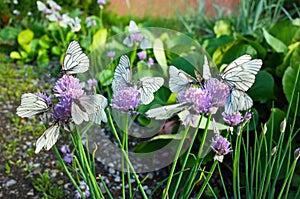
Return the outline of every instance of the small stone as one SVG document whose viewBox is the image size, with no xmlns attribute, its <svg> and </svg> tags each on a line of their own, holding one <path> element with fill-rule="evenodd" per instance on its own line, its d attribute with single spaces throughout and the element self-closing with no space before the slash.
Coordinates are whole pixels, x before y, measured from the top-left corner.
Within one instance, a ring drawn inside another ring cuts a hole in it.
<svg viewBox="0 0 300 199">
<path fill-rule="evenodd" d="M 34 190 L 32 188 L 27 194 L 27 196 L 34 196 Z"/>
<path fill-rule="evenodd" d="M 114 180 L 116 182 L 121 182 L 121 180 L 119 176 L 116 176 Z"/>
<path fill-rule="evenodd" d="M 17 181 L 13 179 L 10 179 L 10 180 L 6 182 L 5 186 L 8 187 L 9 187 L 17 183 Z"/>
</svg>

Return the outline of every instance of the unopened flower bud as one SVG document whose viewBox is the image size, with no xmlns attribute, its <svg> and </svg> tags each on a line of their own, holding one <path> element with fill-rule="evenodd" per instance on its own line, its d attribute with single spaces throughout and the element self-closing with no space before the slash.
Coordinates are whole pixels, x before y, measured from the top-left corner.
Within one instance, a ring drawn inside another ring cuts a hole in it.
<svg viewBox="0 0 300 199">
<path fill-rule="evenodd" d="M 286 126 L 286 118 L 283 118 L 285 119 L 281 122 L 280 127 L 280 131 L 281 133 L 285 132 Z"/>
<path fill-rule="evenodd" d="M 297 161 L 300 156 L 300 148 L 297 148 L 294 153 L 294 157 Z"/>
</svg>

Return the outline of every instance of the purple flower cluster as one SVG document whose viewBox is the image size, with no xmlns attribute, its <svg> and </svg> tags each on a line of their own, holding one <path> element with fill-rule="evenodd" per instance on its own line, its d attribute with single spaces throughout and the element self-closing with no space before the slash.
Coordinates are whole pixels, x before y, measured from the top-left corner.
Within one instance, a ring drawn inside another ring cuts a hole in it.
<svg viewBox="0 0 300 199">
<path fill-rule="evenodd" d="M 86 23 L 86 27 L 94 26 L 98 25 L 97 24 L 96 20 L 93 19 L 93 21 L 90 17 L 86 17 L 86 20 L 85 20 L 87 24 Z"/>
<path fill-rule="evenodd" d="M 116 54 L 114 51 L 109 51 L 108 50 L 107 55 L 111 60 L 113 60 Z"/>
<path fill-rule="evenodd" d="M 72 99 L 77 99 L 84 95 L 85 94 L 83 89 L 84 85 L 83 83 L 80 83 L 79 79 L 76 78 L 70 75 L 64 75 L 62 78 L 57 81 L 55 86 L 54 89 L 54 93 L 56 97 L 57 97 L 59 101 L 58 102 L 54 107 L 52 116 L 55 121 L 59 121 L 63 123 L 63 124 L 67 124 L 69 121 L 70 116 L 71 118 L 71 109 Z"/>
<path fill-rule="evenodd" d="M 146 59 L 147 55 L 145 51 L 142 51 L 137 53 L 138 58 L 142 61 Z"/>
<path fill-rule="evenodd" d="M 195 88 L 196 87 L 191 87 L 189 88 L 185 91 L 178 93 L 178 102 L 189 102 L 192 104 L 192 108 L 197 114 L 206 113 L 215 113 L 217 108 L 225 105 L 227 99 L 229 95 L 229 89 L 227 85 L 218 80 L 214 78 L 210 78 L 203 87 Z"/>
<path fill-rule="evenodd" d="M 81 190 L 85 198 L 88 198 L 90 195 L 89 187 L 87 185 L 84 181 L 80 181 L 80 183 L 79 187 Z M 78 191 L 77 189 L 75 192 L 75 198 L 78 199 L 82 198 L 79 192 Z"/>
<path fill-rule="evenodd" d="M 62 146 L 61 146 L 60 150 L 62 154 L 64 154 L 63 160 L 67 163 L 69 163 L 73 162 L 74 153 L 73 155 L 73 152 L 72 154 L 68 145 L 64 145 Z"/>
<path fill-rule="evenodd" d="M 111 107 L 112 105 L 112 108 L 118 109 L 118 110 L 126 112 L 132 111 L 139 105 L 140 101 L 140 95 L 139 91 L 134 88 L 135 87 L 119 86 L 119 88 L 114 92 Z"/>
<path fill-rule="evenodd" d="M 242 123 L 246 123 L 247 121 L 251 119 L 252 115 L 250 112 L 246 112 L 244 116 L 239 112 L 235 113 L 237 114 L 232 115 L 228 115 L 224 112 L 222 113 L 223 119 L 225 122 L 226 123 L 230 126 L 234 126 L 238 125 Z"/>
<path fill-rule="evenodd" d="M 230 149 L 230 142 L 225 138 L 221 136 L 218 136 L 214 141 L 211 147 L 212 149 L 216 154 L 216 158 L 214 158 L 220 161 L 221 163 L 223 159 L 223 156 L 233 151 L 233 150 Z"/>
</svg>

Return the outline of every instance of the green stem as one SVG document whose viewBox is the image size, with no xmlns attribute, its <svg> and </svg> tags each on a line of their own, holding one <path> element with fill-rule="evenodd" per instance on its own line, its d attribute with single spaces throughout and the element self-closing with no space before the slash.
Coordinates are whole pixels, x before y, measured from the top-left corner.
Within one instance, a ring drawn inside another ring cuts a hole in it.
<svg viewBox="0 0 300 199">
<path fill-rule="evenodd" d="M 77 184 L 75 180 L 72 176 L 64 162 L 55 144 L 53 147 L 53 148 L 58 158 L 58 160 L 63 168 L 67 174 L 67 175 L 71 181 L 72 183 L 75 187 L 77 191 L 78 191 L 82 198 L 85 198 L 80 188 Z"/>
<path fill-rule="evenodd" d="M 167 184 L 162 196 L 162 199 L 165 199 L 167 197 L 168 193 L 171 183 L 174 173 L 176 167 L 177 161 L 180 155 L 181 150 L 185 140 L 188 134 L 189 128 L 190 126 L 188 125 L 185 130 L 183 134 L 183 136 L 180 142 L 177 150 L 175 156 L 174 162 L 173 162 L 169 177 Z"/>
<path fill-rule="evenodd" d="M 134 176 L 140 190 L 142 194 L 143 198 L 148 198 L 143 188 L 138 176 L 137 175 L 134 168 L 131 163 L 129 158 L 125 151 L 124 152 L 123 147 L 118 135 L 112 119 L 111 114 L 109 109 L 106 109 L 107 114 L 108 118 L 108 122 L 111 128 L 112 132 L 116 139 L 118 143 L 120 148 L 121 148 L 122 153 L 126 160 Z"/>
<path fill-rule="evenodd" d="M 296 158 L 293 162 L 293 163 L 290 170 L 289 169 L 288 175 L 285 179 L 283 184 L 281 188 L 281 190 L 277 198 L 281 198 L 286 185 L 288 182 L 288 186 L 287 188 L 288 190 L 293 176 L 292 173 L 293 175 L 297 162 Z M 287 196 L 289 194 L 286 194 L 286 198 Z"/>
<path fill-rule="evenodd" d="M 78 140 L 77 144 L 78 144 L 77 146 L 81 155 L 81 156 L 83 163 L 84 163 L 89 175 L 89 180 L 90 178 L 91 182 L 96 194 L 96 198 L 104 198 L 104 197 L 99 187 L 91 169 L 89 162 L 87 158 L 86 153 L 84 149 L 80 135 L 78 130 L 76 126 L 75 129 L 76 135 L 75 135 L 77 140 Z"/>
<path fill-rule="evenodd" d="M 178 189 L 179 185 L 181 181 L 182 176 L 184 172 L 187 161 L 189 157 L 190 152 L 192 148 L 194 142 L 197 136 L 200 124 L 201 124 L 201 121 L 203 117 L 203 115 L 201 115 L 199 119 L 199 121 L 193 136 L 189 147 L 186 153 L 186 155 L 183 163 L 181 169 L 181 171 L 178 177 L 177 182 L 174 189 L 173 193 L 174 193 L 171 198 L 172 199 L 174 199 L 176 195 L 176 193 Z"/>
<path fill-rule="evenodd" d="M 205 181 L 201 187 L 201 188 L 197 195 L 196 199 L 199 199 L 203 193 L 207 185 L 208 184 L 211 177 L 214 172 L 216 165 L 217 167 L 218 162 L 219 161 L 215 160 L 210 170 L 208 175 L 205 180 Z"/>
<path fill-rule="evenodd" d="M 206 125 L 204 131 L 201 142 L 199 150 L 197 156 L 196 164 L 193 167 L 191 173 L 190 171 L 190 176 L 188 178 L 188 182 L 187 187 L 185 186 L 184 188 L 185 192 L 183 198 L 188 198 L 192 191 L 191 187 L 192 187 L 194 179 L 195 179 L 199 169 L 201 168 L 202 159 L 201 156 L 203 149 L 204 145 L 204 141 L 205 141 L 207 135 L 208 129 L 212 115 L 210 114 L 207 119 Z"/>
</svg>

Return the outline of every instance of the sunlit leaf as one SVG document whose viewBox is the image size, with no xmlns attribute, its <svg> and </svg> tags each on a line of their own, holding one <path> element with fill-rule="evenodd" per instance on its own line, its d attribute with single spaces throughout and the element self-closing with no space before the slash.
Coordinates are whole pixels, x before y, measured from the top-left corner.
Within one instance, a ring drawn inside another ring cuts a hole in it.
<svg viewBox="0 0 300 199">
<path fill-rule="evenodd" d="M 270 34 L 266 31 L 267 30 L 263 28 L 263 33 L 266 40 L 269 45 L 273 48 L 275 52 L 282 53 L 286 53 L 288 51 L 288 47 L 281 41 Z"/>
<path fill-rule="evenodd" d="M 33 31 L 29 30 L 31 29 L 27 29 L 22 31 L 21 31 L 18 36 L 18 42 L 21 46 L 24 45 L 29 44 L 32 39 L 33 39 L 34 35 Z"/>
</svg>

